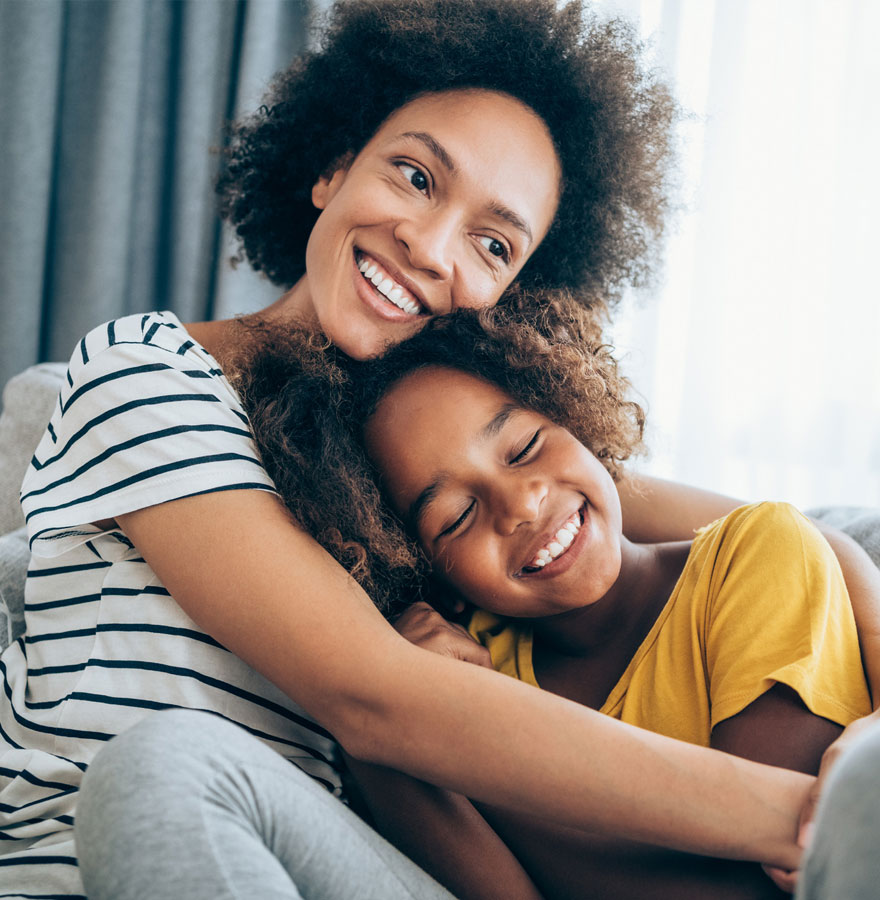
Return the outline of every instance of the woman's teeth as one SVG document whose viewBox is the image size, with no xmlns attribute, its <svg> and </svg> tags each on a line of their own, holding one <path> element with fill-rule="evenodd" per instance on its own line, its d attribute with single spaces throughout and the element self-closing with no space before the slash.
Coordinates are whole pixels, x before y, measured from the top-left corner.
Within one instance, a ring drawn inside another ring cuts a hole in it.
<svg viewBox="0 0 880 900">
<path fill-rule="evenodd" d="M 550 562 L 563 554 L 572 544 L 581 527 L 580 511 L 578 511 L 559 529 L 554 537 L 546 546 L 538 551 L 535 558 L 526 569 L 542 568 Z"/>
<path fill-rule="evenodd" d="M 411 315 L 419 315 L 421 311 L 421 306 L 386 274 L 379 266 L 367 257 L 361 257 L 358 262 L 358 268 L 364 277 L 374 285 L 377 291 L 387 298 L 390 302 Z"/>
</svg>

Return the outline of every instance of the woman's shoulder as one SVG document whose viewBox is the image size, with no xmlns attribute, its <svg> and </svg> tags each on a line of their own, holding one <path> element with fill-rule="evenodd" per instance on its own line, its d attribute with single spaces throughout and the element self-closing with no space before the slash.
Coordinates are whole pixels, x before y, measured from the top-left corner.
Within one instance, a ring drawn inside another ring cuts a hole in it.
<svg viewBox="0 0 880 900">
<path fill-rule="evenodd" d="M 68 382 L 75 381 L 85 369 L 112 368 L 115 364 L 122 365 L 131 360 L 144 359 L 164 360 L 167 364 L 178 367 L 183 363 L 221 374 L 219 365 L 204 348 L 194 340 L 175 314 L 169 311 L 157 311 L 141 314 L 133 314 L 100 324 L 87 333 L 77 344 L 68 363 Z"/>
</svg>

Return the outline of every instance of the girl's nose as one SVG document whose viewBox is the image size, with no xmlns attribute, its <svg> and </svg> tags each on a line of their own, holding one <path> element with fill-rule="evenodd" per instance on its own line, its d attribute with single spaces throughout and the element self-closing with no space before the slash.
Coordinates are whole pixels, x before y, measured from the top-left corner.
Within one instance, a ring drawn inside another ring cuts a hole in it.
<svg viewBox="0 0 880 900">
<path fill-rule="evenodd" d="M 538 479 L 532 478 L 528 480 L 513 478 L 505 485 L 500 485 L 493 500 L 496 510 L 496 526 L 501 534 L 512 534 L 520 525 L 535 523 L 539 518 L 543 501 L 547 493 L 546 483 Z"/>
<path fill-rule="evenodd" d="M 395 236 L 405 250 L 413 268 L 426 272 L 438 280 L 450 279 L 454 270 L 455 241 L 457 229 L 452 216 L 432 211 L 426 211 L 423 215 L 406 219 L 398 223 L 395 229 Z"/>
</svg>

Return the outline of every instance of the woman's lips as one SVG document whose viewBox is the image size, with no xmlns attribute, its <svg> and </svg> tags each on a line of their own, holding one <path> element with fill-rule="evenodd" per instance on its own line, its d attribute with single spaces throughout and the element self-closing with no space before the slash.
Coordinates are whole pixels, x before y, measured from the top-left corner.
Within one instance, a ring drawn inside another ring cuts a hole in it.
<svg viewBox="0 0 880 900">
<path fill-rule="evenodd" d="M 368 308 L 382 318 L 395 322 L 414 322 L 426 318 L 427 310 L 415 294 L 392 279 L 384 266 L 362 251 L 356 250 L 352 257 L 352 264 L 355 290 L 362 301 Z M 382 277 L 377 285 L 365 277 L 361 267 L 364 262 L 368 263 L 366 271 L 374 270 L 374 277 L 381 272 Z M 397 302 L 388 297 L 393 292 Z M 385 292 L 379 289 L 384 286 Z M 390 281 L 390 286 L 384 283 Z M 395 293 L 394 288 L 400 289 Z"/>
</svg>

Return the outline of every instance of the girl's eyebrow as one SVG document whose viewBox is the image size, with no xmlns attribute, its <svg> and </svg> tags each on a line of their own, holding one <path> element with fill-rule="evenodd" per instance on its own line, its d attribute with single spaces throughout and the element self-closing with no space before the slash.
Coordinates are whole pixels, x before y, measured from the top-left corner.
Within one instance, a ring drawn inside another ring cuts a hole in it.
<svg viewBox="0 0 880 900">
<path fill-rule="evenodd" d="M 417 531 L 421 520 L 430 504 L 434 501 L 445 483 L 450 479 L 450 472 L 442 471 L 436 477 L 428 486 L 424 488 L 410 505 L 405 518 L 406 526 L 413 531 Z M 477 435 L 477 441 L 483 441 L 498 435 L 514 413 L 520 410 L 520 406 L 514 403 L 504 403 L 488 423 L 481 428 Z"/>
<path fill-rule="evenodd" d="M 429 132 L 403 132 L 399 138 L 419 140 L 447 170 L 450 174 L 454 175 L 458 172 L 455 163 L 448 151 Z M 530 227 L 524 219 L 506 205 L 497 200 L 491 200 L 487 207 L 490 213 L 505 221 L 523 234 L 530 245 L 533 241 L 533 235 Z"/>
</svg>

